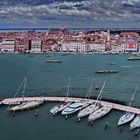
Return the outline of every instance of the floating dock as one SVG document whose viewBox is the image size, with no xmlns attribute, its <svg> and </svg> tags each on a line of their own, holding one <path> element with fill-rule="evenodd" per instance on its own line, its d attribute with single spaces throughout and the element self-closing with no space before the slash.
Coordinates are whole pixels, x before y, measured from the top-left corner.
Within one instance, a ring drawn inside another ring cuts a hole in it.
<svg viewBox="0 0 140 140">
<path fill-rule="evenodd" d="M 127 106 L 114 103 L 104 101 L 98 101 L 99 102 L 100 102 L 101 106 L 107 106 L 112 108 L 113 109 L 125 112 L 127 112 L 125 111 L 137 114 L 140 114 L 140 109 L 138 108 L 131 107 Z M 25 96 L 24 101 L 36 101 L 34 100 L 38 101 L 43 100 L 45 102 L 64 102 L 66 98 L 67 97 L 26 97 Z M 0 104 L 10 105 L 8 104 L 10 103 L 14 102 L 13 103 L 17 102 L 18 103 L 23 101 L 23 100 L 22 96 L 21 98 L 8 98 L 1 101 Z M 92 103 L 96 102 L 96 100 L 90 99 L 91 100 L 86 99 L 82 98 L 68 97 L 67 100 L 69 102 L 77 102 L 82 100 L 83 101 L 87 101 L 87 100 L 90 102 L 88 103 Z"/>
</svg>

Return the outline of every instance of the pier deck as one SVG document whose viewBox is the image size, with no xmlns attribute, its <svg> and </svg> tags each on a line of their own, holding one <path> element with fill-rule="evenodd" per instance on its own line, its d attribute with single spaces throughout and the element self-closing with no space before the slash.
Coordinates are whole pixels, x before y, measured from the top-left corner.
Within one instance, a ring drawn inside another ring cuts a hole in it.
<svg viewBox="0 0 140 140">
<path fill-rule="evenodd" d="M 104 106 L 112 107 L 114 109 L 125 112 L 128 111 L 126 112 L 131 112 L 136 114 L 140 114 L 140 109 L 138 108 L 131 107 L 127 106 L 114 103 L 112 103 L 104 101 L 97 101 L 100 102 L 102 106 L 106 105 Z M 67 97 L 25 97 L 24 100 L 25 101 L 41 100 L 44 100 L 46 102 L 64 102 L 66 98 Z M 21 98 L 9 98 L 5 99 L 2 101 L 0 103 L 1 104 L 9 105 L 10 104 L 18 102 L 17 103 L 24 101 L 23 100 L 22 96 Z M 76 102 L 81 100 L 85 101 L 84 100 L 86 101 L 87 99 L 82 98 L 68 97 L 67 100 L 68 101 Z M 89 102 L 92 103 L 96 101 L 97 100 L 90 99 Z"/>
</svg>

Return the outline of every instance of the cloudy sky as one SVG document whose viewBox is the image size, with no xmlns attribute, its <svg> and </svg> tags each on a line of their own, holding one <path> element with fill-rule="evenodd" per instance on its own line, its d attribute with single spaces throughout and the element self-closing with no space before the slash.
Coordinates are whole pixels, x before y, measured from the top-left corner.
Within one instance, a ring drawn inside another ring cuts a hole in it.
<svg viewBox="0 0 140 140">
<path fill-rule="evenodd" d="M 122 28 L 126 27 L 131 28 L 131 27 L 135 28 L 140 27 L 140 0 L 0 0 L 0 28 L 15 27 L 69 27 L 74 28 L 81 27 L 85 28 L 92 27 L 90 28 L 103 27 L 122 27 Z"/>
</svg>

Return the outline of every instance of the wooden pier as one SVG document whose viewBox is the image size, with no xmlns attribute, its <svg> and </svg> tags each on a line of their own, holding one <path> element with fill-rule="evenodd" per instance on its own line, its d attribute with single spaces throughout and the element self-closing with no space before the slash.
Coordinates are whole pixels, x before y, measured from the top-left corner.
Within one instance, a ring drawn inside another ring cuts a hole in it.
<svg viewBox="0 0 140 140">
<path fill-rule="evenodd" d="M 140 114 L 140 109 L 138 108 L 131 107 L 127 106 L 114 103 L 112 103 L 104 101 L 97 101 L 103 106 L 107 106 L 113 108 L 113 109 L 125 112 L 128 111 L 126 112 L 131 112 L 136 114 Z M 64 102 L 66 98 L 67 97 L 24 97 L 24 101 L 33 101 L 35 100 L 37 101 L 42 100 L 46 102 Z M 22 96 L 21 98 L 8 98 L 1 101 L 0 100 L 0 104 L 3 104 L 8 105 L 14 103 L 18 102 L 16 103 L 18 103 L 23 101 L 23 100 Z M 82 101 L 80 100 L 84 101 L 87 101 L 87 99 L 81 98 L 69 97 L 68 96 L 67 101 L 73 102 Z M 96 100 L 90 99 L 89 102 L 90 103 L 96 102 Z"/>
</svg>

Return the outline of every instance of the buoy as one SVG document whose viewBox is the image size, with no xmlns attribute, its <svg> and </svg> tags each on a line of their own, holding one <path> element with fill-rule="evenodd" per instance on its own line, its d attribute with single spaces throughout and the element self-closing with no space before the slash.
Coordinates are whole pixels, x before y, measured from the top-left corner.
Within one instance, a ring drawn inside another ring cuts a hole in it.
<svg viewBox="0 0 140 140">
<path fill-rule="evenodd" d="M 121 134 L 122 130 L 122 126 L 119 131 Z"/>
<path fill-rule="evenodd" d="M 137 129 L 134 136 L 138 136 L 139 130 L 140 129 Z"/>
<path fill-rule="evenodd" d="M 80 120 L 80 116 L 78 119 L 78 122 L 80 122 L 81 118 Z"/>
<path fill-rule="evenodd" d="M 13 114 L 12 112 L 13 118 L 15 116 L 15 112 L 13 110 Z"/>
<path fill-rule="evenodd" d="M 66 115 L 65 118 L 66 119 L 69 117 Z"/>
<path fill-rule="evenodd" d="M 92 120 L 90 124 L 91 124 L 92 127 L 93 125 L 93 121 Z"/>
<path fill-rule="evenodd" d="M 36 118 L 38 115 L 38 111 L 37 109 L 34 115 L 35 115 Z"/>
<path fill-rule="evenodd" d="M 108 127 L 109 122 L 106 122 L 105 127 L 106 130 Z"/>
</svg>

